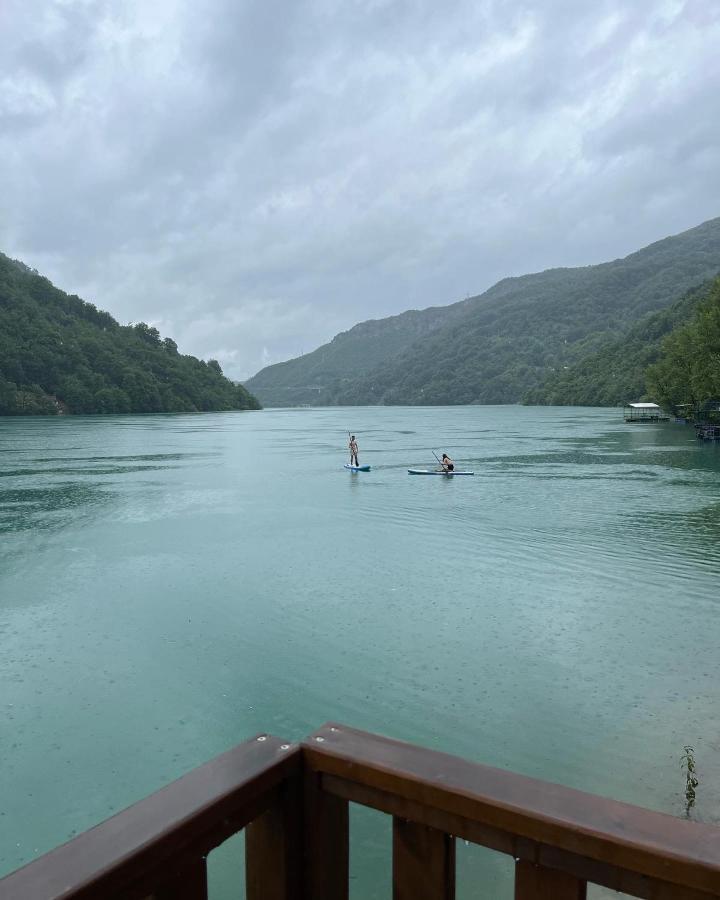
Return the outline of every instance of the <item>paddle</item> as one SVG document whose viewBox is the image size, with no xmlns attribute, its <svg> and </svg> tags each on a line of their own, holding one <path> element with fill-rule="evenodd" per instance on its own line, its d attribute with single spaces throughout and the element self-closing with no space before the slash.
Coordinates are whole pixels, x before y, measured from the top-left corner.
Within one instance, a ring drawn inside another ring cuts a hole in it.
<svg viewBox="0 0 720 900">
<path fill-rule="evenodd" d="M 440 465 L 443 470 L 443 471 L 447 471 L 446 468 L 442 462 L 438 457 L 433 450 L 432 453 L 436 460 Z"/>
</svg>

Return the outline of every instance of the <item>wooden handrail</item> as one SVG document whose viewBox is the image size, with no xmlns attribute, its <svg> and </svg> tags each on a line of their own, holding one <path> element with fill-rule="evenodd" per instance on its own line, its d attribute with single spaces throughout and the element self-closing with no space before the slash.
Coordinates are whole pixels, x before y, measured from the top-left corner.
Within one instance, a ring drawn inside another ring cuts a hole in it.
<svg viewBox="0 0 720 900">
<path fill-rule="evenodd" d="M 1 900 L 207 900 L 206 854 L 246 825 L 247 900 L 348 900 L 349 802 L 356 802 L 393 815 L 393 900 L 454 900 L 456 836 L 515 857 L 515 900 L 585 900 L 588 882 L 652 900 L 720 900 L 720 830 L 475 763 L 336 724 L 327 724 L 298 746 L 267 735 L 256 736 L 0 881 Z"/>
<path fill-rule="evenodd" d="M 720 897 L 720 828 L 700 824 L 460 759 L 454 756 L 349 728 L 340 724 L 328 723 L 303 742 L 305 768 L 319 778 L 321 789 L 336 797 L 382 810 L 397 817 L 513 855 L 517 860 L 567 873 L 580 881 L 591 881 L 640 897 L 697 898 Z"/>
<path fill-rule="evenodd" d="M 107 900 L 154 896 L 160 898 L 181 896 L 172 884 L 198 885 L 194 894 L 186 893 L 187 897 L 203 897 L 204 858 L 210 851 L 259 815 L 273 803 L 283 783 L 301 772 L 301 752 L 298 746 L 267 735 L 258 735 L 196 769 L 148 797 L 11 874 L 0 881 L 0 900 Z"/>
</svg>

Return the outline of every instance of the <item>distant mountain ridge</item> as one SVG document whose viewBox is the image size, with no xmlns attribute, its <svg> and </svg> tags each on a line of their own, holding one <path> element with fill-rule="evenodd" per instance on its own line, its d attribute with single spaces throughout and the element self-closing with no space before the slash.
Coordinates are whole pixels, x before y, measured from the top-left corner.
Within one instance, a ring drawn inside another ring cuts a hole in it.
<svg viewBox="0 0 720 900">
<path fill-rule="evenodd" d="M 249 390 L 260 389 L 268 406 L 332 405 L 338 392 L 356 379 L 405 349 L 408 344 L 427 336 L 460 315 L 462 306 L 467 300 L 450 306 L 408 311 L 385 319 L 364 321 L 335 336 L 331 341 L 312 352 L 288 361 L 270 365 L 244 383 Z"/>
<path fill-rule="evenodd" d="M 720 269 L 720 217 L 677 235 L 662 239 L 622 259 L 587 267 L 551 269 L 538 273 L 504 279 L 482 294 L 449 306 L 413 312 L 356 326 L 307 356 L 263 369 L 245 384 L 267 405 L 515 403 L 531 397 L 548 379 L 627 334 L 642 316 L 669 307 L 691 288 L 713 277 Z"/>
</svg>

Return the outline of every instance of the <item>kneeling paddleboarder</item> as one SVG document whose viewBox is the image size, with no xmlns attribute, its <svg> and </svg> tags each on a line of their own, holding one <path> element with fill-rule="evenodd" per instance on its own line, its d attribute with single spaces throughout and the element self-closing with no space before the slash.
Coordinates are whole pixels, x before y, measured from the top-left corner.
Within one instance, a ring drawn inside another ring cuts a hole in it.
<svg viewBox="0 0 720 900">
<path fill-rule="evenodd" d="M 441 464 L 445 472 L 454 472 L 454 463 L 449 456 L 443 452 Z"/>
</svg>

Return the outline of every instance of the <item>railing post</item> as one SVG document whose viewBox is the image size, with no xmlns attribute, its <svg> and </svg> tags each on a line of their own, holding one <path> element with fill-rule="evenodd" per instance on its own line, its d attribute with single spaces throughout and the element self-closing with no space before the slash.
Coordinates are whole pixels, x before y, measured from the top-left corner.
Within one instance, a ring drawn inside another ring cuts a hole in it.
<svg viewBox="0 0 720 900">
<path fill-rule="evenodd" d="M 455 900 L 455 838 L 433 828 L 394 816 L 393 821 L 393 900 Z"/>
<path fill-rule="evenodd" d="M 302 786 L 300 776 L 286 780 L 279 790 L 276 802 L 246 827 L 245 842 L 246 868 L 246 900 L 301 900 L 302 844 Z"/>
<path fill-rule="evenodd" d="M 322 790 L 320 774 L 308 768 L 305 773 L 304 796 L 304 900 L 349 900 L 349 803 Z"/>
<path fill-rule="evenodd" d="M 571 875 L 522 860 L 517 860 L 515 868 L 515 900 L 586 900 L 586 882 L 580 880 Z"/>
</svg>

